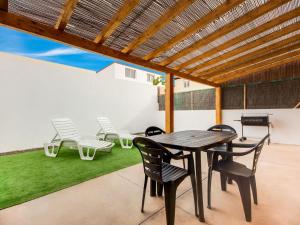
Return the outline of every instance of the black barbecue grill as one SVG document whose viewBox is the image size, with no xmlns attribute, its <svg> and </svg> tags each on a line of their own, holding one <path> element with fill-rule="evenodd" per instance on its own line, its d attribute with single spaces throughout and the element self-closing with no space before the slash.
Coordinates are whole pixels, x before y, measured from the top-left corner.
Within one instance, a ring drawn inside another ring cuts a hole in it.
<svg viewBox="0 0 300 225">
<path fill-rule="evenodd" d="M 269 135 L 270 131 L 270 124 L 269 116 L 272 114 L 242 114 L 241 119 L 236 121 L 240 121 L 242 126 L 242 136 L 240 139 L 240 141 L 244 141 L 247 139 L 244 135 L 244 126 L 263 126 L 267 127 L 267 131 Z M 270 138 L 269 136 L 268 143 L 269 144 L 270 142 Z"/>
</svg>

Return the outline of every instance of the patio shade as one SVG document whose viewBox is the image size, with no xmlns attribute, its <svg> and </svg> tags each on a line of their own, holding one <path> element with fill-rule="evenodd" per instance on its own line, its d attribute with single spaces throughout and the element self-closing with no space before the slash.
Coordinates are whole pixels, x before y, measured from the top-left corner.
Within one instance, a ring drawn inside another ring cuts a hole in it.
<svg viewBox="0 0 300 225">
<path fill-rule="evenodd" d="M 300 25 L 300 0 L 283 0 L 279 1 L 255 0 L 125 0 L 107 0 L 103 1 L 91 0 L 0 0 L 0 24 L 25 31 L 87 50 L 174 75 L 180 77 L 216 87 L 227 81 L 259 71 L 300 59 L 299 45 Z"/>
</svg>

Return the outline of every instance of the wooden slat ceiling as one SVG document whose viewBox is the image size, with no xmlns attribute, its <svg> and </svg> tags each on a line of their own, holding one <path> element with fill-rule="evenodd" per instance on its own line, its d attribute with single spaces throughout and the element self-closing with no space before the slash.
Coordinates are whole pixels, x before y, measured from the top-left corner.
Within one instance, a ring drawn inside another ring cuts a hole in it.
<svg viewBox="0 0 300 225">
<path fill-rule="evenodd" d="M 168 73 L 172 73 L 176 76 L 207 84 L 215 87 L 232 79 L 236 79 L 240 76 L 244 76 L 254 71 L 256 72 L 298 59 L 300 55 L 300 0 L 185 0 L 107 0 L 103 1 L 93 0 L 8 0 L 8 11 L 4 6 L 0 11 L 0 24 L 42 36 L 91 51 Z M 7 0 L 1 0 L 2 4 Z"/>
</svg>

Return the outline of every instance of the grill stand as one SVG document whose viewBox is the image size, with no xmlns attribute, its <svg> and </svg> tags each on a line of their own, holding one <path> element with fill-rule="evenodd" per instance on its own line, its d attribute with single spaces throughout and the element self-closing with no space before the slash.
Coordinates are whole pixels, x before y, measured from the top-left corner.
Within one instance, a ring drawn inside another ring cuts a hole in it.
<svg viewBox="0 0 300 225">
<path fill-rule="evenodd" d="M 242 116 L 241 120 L 234 120 L 241 122 L 242 128 L 242 137 L 239 138 L 240 141 L 243 142 L 247 140 L 247 139 L 244 135 L 244 126 L 263 126 L 267 127 L 267 132 L 269 136 L 268 141 L 268 145 L 269 145 L 271 141 L 270 138 L 270 127 L 271 123 L 269 121 L 269 116 Z M 252 122 L 251 120 L 252 118 Z"/>
</svg>

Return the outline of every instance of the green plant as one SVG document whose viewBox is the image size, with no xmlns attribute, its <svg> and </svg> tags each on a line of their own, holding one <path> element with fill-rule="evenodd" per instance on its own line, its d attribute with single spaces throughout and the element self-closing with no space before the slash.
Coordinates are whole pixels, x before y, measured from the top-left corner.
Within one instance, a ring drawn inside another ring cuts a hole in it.
<svg viewBox="0 0 300 225">
<path fill-rule="evenodd" d="M 162 76 L 158 77 L 157 77 L 152 80 L 154 86 L 155 85 L 156 86 L 160 84 L 163 85 L 165 85 L 165 78 Z"/>
</svg>

